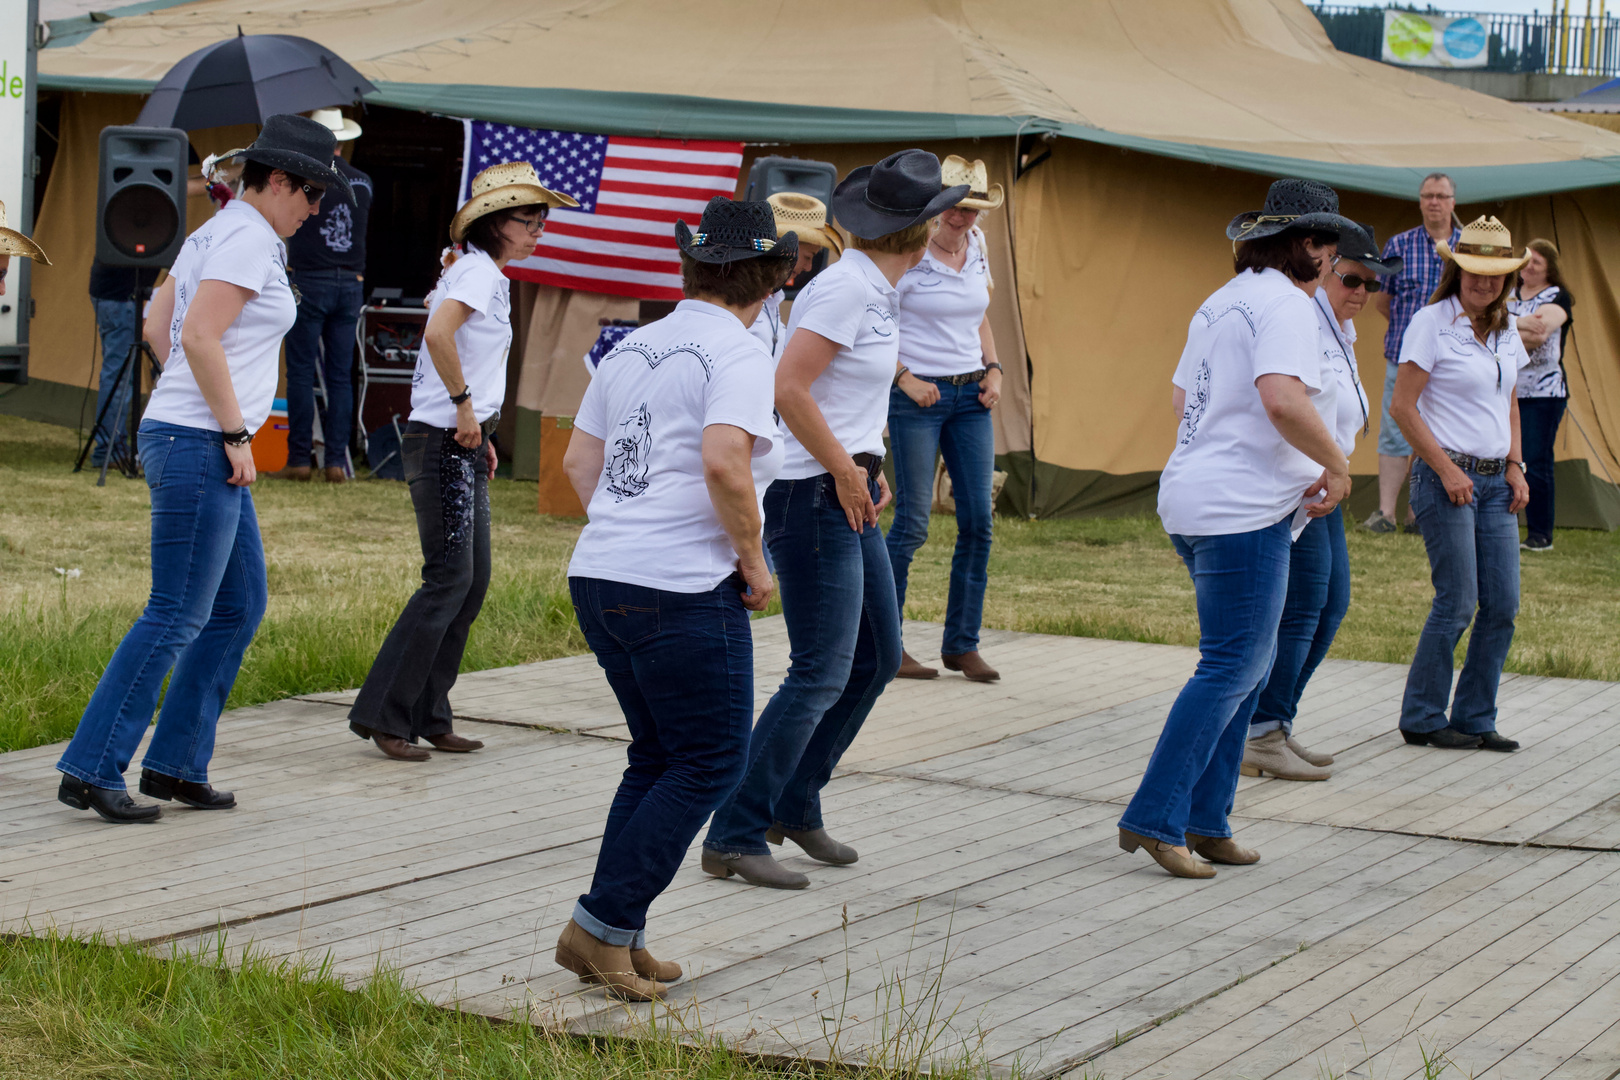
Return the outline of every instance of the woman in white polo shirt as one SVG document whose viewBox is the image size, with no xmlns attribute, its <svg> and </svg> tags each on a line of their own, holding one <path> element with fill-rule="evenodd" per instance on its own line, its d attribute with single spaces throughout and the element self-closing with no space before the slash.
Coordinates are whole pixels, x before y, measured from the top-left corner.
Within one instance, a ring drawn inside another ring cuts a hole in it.
<svg viewBox="0 0 1620 1080">
<path fill-rule="evenodd" d="M 415 744 L 419 738 L 444 752 L 471 752 L 483 744 L 453 733 L 449 693 L 457 677 L 468 634 L 481 608 L 490 578 L 488 482 L 497 466 L 492 436 L 506 391 L 506 372 L 512 337 L 509 284 L 502 271 L 508 261 L 531 254 L 550 208 L 578 206 L 573 198 L 541 187 L 532 164 L 517 162 L 494 165 L 474 177 L 469 198 L 451 221 L 450 236 L 465 252 L 448 264 L 429 300 L 429 318 L 414 374 L 409 422 L 403 434 L 401 453 L 414 507 L 424 559 L 422 581 L 383 644 L 349 714 L 350 729 L 393 759 L 424 762 L 432 755 Z"/>
<path fill-rule="evenodd" d="M 1326 516 L 1349 491 L 1348 460 L 1324 422 L 1315 400 L 1335 390 L 1323 376 L 1313 295 L 1332 258 L 1339 231 L 1350 226 L 1332 189 L 1310 180 L 1279 180 L 1271 186 L 1263 210 L 1239 215 L 1228 227 L 1237 275 L 1205 301 L 1191 320 L 1187 342 L 1173 379 L 1172 403 L 1180 417 L 1175 446 L 1160 479 L 1159 514 L 1193 580 L 1200 626 L 1200 663 L 1171 709 L 1140 784 L 1119 824 L 1122 849 L 1143 848 L 1173 876 L 1213 877 L 1214 867 L 1191 857 L 1191 848 L 1208 861 L 1236 865 L 1256 862 L 1259 854 L 1232 841 L 1228 816 L 1234 797 L 1250 718 L 1276 649 L 1276 635 L 1287 589 L 1292 535 L 1311 517 Z"/>
<path fill-rule="evenodd" d="M 945 184 L 968 183 L 971 194 L 943 213 L 922 260 L 900 279 L 899 366 L 889 398 L 888 423 L 895 479 L 895 515 L 886 541 L 894 572 L 898 602 L 903 613 L 911 559 L 927 539 L 937 457 L 942 458 L 951 482 L 958 527 L 949 583 L 941 662 L 972 681 L 989 682 L 1001 677 L 977 652 L 992 535 L 994 438 L 990 409 L 999 401 L 1002 374 L 987 313 L 992 283 L 985 238 L 977 223 L 981 212 L 998 208 L 1005 198 L 1001 184 L 989 185 L 985 163 L 949 155 L 941 165 Z M 939 672 L 904 654 L 898 677 L 930 680 Z"/>
<path fill-rule="evenodd" d="M 1447 264 L 1430 304 L 1415 314 L 1404 335 L 1391 413 L 1421 460 L 1413 467 L 1410 498 L 1424 537 L 1435 595 L 1409 671 L 1398 725 L 1408 744 L 1453 749 L 1517 750 L 1519 743 L 1496 732 L 1496 692 L 1514 632 L 1520 585 L 1518 513 L 1528 502 L 1516 389 L 1519 373 L 1531 363 L 1508 307 L 1517 274 L 1529 256 L 1514 257 L 1510 231 L 1493 217 L 1481 217 L 1461 230 L 1455 250 L 1442 241 L 1435 248 Z M 1453 659 L 1457 642 L 1472 622 L 1467 655 L 1452 696 Z"/>
<path fill-rule="evenodd" d="M 778 577 L 792 652 L 789 673 L 754 727 L 747 771 L 731 796 L 717 809 L 703 848 L 704 871 L 769 887 L 795 889 L 807 886 L 809 878 L 776 862 L 767 845 L 789 839 L 819 862 L 841 865 L 856 862 L 857 852 L 827 835 L 819 793 L 901 662 L 900 622 L 893 577 L 877 517 L 890 498 L 881 470 L 887 398 L 898 358 L 896 282 L 922 255 L 934 217 L 967 195 L 967 185 L 943 188 L 938 158 L 915 148 L 853 171 L 834 190 L 833 211 L 839 225 L 855 237 L 853 249 L 811 281 L 793 302 L 786 347 L 776 374 L 776 405 L 786 432 L 785 466 L 765 497 L 765 537 Z"/>
<path fill-rule="evenodd" d="M 250 487 L 255 478 L 250 438 L 268 419 L 277 383 L 281 340 L 295 320 L 295 299 L 286 277 L 284 240 L 317 211 L 324 194 L 353 201 L 348 183 L 334 167 L 334 137 L 327 128 L 304 117 L 278 114 L 267 119 L 258 140 L 243 152 L 242 193 L 190 236 L 152 305 L 147 324 L 169 328 L 169 351 L 138 430 L 139 457 L 151 492 L 153 587 L 145 609 L 113 655 L 62 758 L 60 801 L 119 823 L 159 818 L 159 806 L 135 804 L 122 780 L 169 676 L 161 714 L 144 758 L 140 792 L 201 809 L 230 809 L 235 797 L 207 783 L 216 724 L 267 602 L 265 564 Z"/>
<path fill-rule="evenodd" d="M 1286 599 L 1278 630 L 1277 654 L 1251 721 L 1241 769 L 1242 774 L 1311 782 L 1329 779 L 1333 756 L 1308 749 L 1293 738 L 1294 722 L 1302 692 L 1329 650 L 1350 603 L 1351 588 L 1349 558 L 1341 505 L 1325 516 L 1311 519 L 1292 546 Z M 1333 382 L 1334 394 L 1317 396 L 1318 406 L 1332 409 L 1322 415 L 1346 456 L 1353 451 L 1357 434 L 1366 434 L 1369 417 L 1367 396 L 1360 382 L 1354 348 L 1356 334 L 1353 319 L 1386 279 L 1400 273 L 1404 261 L 1400 257 L 1382 258 L 1369 226 L 1341 229 L 1335 259 L 1314 296 L 1324 380 Z"/>
<path fill-rule="evenodd" d="M 676 226 L 685 298 L 670 315 L 628 334 L 602 361 L 579 408 L 563 467 L 590 516 L 569 564 L 569 588 L 581 629 L 619 701 L 632 736 L 625 773 L 611 807 L 589 892 L 579 898 L 555 951 L 558 964 L 624 998 L 651 999 L 682 973 L 678 963 L 656 961 L 645 947 L 647 908 L 673 879 L 697 830 L 743 774 L 753 713 L 753 651 L 748 611 L 764 610 L 773 589 L 762 551 L 760 499 L 782 463 L 781 437 L 773 415 L 774 367 L 764 345 L 747 332 L 765 299 L 787 279 L 797 255 L 795 234 L 779 235 L 767 205 L 714 197 L 693 234 L 683 221 Z"/>
</svg>

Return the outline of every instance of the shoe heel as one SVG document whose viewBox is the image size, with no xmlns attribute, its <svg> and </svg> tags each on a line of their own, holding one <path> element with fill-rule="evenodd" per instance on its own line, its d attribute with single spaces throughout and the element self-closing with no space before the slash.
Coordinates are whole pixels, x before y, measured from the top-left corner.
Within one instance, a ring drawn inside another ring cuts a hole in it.
<svg viewBox="0 0 1620 1080">
<path fill-rule="evenodd" d="M 174 797 L 173 789 L 170 783 L 155 774 L 149 774 L 143 771 L 139 784 L 139 790 L 141 794 L 163 801 L 172 801 Z"/>
<path fill-rule="evenodd" d="M 87 810 L 91 808 L 88 799 L 77 790 L 73 789 L 64 781 L 58 792 L 58 800 L 62 803 L 78 810 Z"/>
<path fill-rule="evenodd" d="M 1120 849 L 1128 853 L 1133 853 L 1139 849 L 1141 845 L 1141 841 L 1135 837 L 1122 832 L 1119 837 L 1118 842 Z"/>
<path fill-rule="evenodd" d="M 1264 775 L 1258 767 L 1245 764 L 1240 766 L 1240 775 L 1251 777 L 1260 777 Z"/>
<path fill-rule="evenodd" d="M 771 844 L 777 846 L 781 846 L 785 838 L 783 833 L 774 826 L 766 832 L 765 837 L 766 841 Z"/>
<path fill-rule="evenodd" d="M 584 960 L 571 950 L 560 945 L 555 949 L 554 960 L 559 966 L 575 974 L 582 980 L 589 982 L 598 980 Z"/>
<path fill-rule="evenodd" d="M 706 873 L 717 878 L 726 879 L 734 875 L 734 871 L 728 867 L 717 857 L 711 856 L 709 852 L 704 851 L 701 861 L 701 869 Z"/>
</svg>

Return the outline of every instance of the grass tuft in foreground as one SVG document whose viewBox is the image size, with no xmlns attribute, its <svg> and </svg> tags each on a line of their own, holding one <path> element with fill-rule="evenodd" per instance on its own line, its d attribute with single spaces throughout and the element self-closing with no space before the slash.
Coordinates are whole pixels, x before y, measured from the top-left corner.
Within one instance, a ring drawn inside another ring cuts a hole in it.
<svg viewBox="0 0 1620 1080">
<path fill-rule="evenodd" d="M 431 1077 L 437 1080 L 607 1080 L 654 1076 L 667 1080 L 770 1080 L 815 1075 L 815 1066 L 758 1060 L 699 1039 L 662 1037 L 586 1040 L 522 1023 L 503 1023 L 433 1006 L 386 969 L 354 988 L 326 967 L 251 956 L 235 961 L 176 954 L 160 958 L 135 946 L 49 935 L 0 939 L 0 1076 L 39 1080 L 207 1078 L 211 1080 L 397 1080 Z M 885 1080 L 914 1073 L 903 1069 L 849 1069 L 854 1080 Z"/>
</svg>

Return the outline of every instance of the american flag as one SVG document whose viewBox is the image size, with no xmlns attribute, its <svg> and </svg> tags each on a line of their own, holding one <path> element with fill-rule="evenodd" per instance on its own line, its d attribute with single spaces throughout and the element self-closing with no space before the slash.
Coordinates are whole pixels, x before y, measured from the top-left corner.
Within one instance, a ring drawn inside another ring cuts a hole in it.
<svg viewBox="0 0 1620 1080">
<path fill-rule="evenodd" d="M 492 165 L 516 160 L 532 163 L 543 185 L 576 198 L 580 208 L 552 210 L 533 256 L 507 264 L 508 277 L 561 287 L 652 300 L 681 300 L 680 261 L 673 234 L 675 220 L 684 219 L 695 230 L 710 197 L 734 193 L 742 159 L 742 143 L 638 138 L 541 129 L 472 120 L 464 121 L 466 142 L 460 199 L 466 201 L 473 175 Z"/>
</svg>

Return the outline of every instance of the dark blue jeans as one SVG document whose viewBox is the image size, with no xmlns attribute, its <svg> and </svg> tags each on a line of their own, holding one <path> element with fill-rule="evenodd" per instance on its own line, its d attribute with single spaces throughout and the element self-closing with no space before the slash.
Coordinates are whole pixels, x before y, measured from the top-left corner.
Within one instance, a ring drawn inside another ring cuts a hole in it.
<svg viewBox="0 0 1620 1080">
<path fill-rule="evenodd" d="M 990 410 L 978 402 L 979 382 L 956 386 L 935 380 L 941 396 L 935 404 L 924 409 L 897 387 L 891 389 L 888 421 L 895 480 L 895 513 L 887 539 L 887 550 L 894 573 L 897 601 L 903 613 L 909 570 L 914 554 L 927 540 L 933 490 L 936 451 L 942 457 L 953 485 L 958 531 L 952 562 L 942 650 L 946 656 L 977 650 L 992 537 L 992 474 L 994 467 L 994 436 Z"/>
<path fill-rule="evenodd" d="M 250 489 L 227 484 L 231 472 L 219 432 L 148 421 L 139 427 L 139 454 L 152 499 L 152 591 L 145 609 L 115 651 L 57 768 L 94 786 L 122 791 L 123 775 L 150 722 L 167 676 L 170 682 L 143 766 L 166 776 L 206 784 L 217 722 L 267 603 L 266 569 Z"/>
<path fill-rule="evenodd" d="M 354 363 L 356 323 L 364 298 L 364 285 L 352 271 L 300 271 L 293 276 L 300 295 L 297 320 L 285 338 L 289 466 L 305 466 L 311 461 L 317 365 L 323 365 L 327 397 L 321 419 L 327 467 L 344 466 L 353 425 L 353 397 L 350 374 Z"/>
<path fill-rule="evenodd" d="M 104 461 L 112 444 L 123 448 L 130 410 L 130 399 L 134 378 L 138 370 L 126 372 L 114 395 L 113 387 L 136 335 L 137 307 L 133 299 L 115 300 L 92 297 L 101 345 L 102 357 L 96 415 L 105 427 L 105 431 L 98 432 L 90 463 L 99 467 Z"/>
<path fill-rule="evenodd" d="M 401 456 L 413 504 L 423 556 L 422 581 L 384 641 L 349 714 L 351 728 L 363 737 L 374 731 L 416 742 L 419 737 L 449 733 L 454 726 L 449 694 L 457 678 L 470 629 L 482 607 L 491 575 L 490 514 L 485 447 L 465 448 L 455 441 L 453 431 L 413 421 L 407 424 L 402 439 Z"/>
<path fill-rule="evenodd" d="M 620 704 L 632 736 L 626 769 L 610 809 L 590 891 L 579 899 L 572 918 L 605 944 L 643 948 L 647 909 L 669 884 L 706 818 L 735 786 L 746 762 L 753 709 L 753 646 L 748 614 L 731 579 L 710 592 L 685 594 L 600 579 L 573 577 L 568 582 L 579 625 Z"/>
<path fill-rule="evenodd" d="M 1522 448 L 1530 497 L 1525 513 L 1529 534 L 1551 539 L 1555 522 L 1554 445 L 1558 429 L 1567 407 L 1567 398 L 1519 398 Z"/>
<path fill-rule="evenodd" d="M 1233 803 L 1249 723 L 1276 652 L 1277 630 L 1287 594 L 1291 541 L 1290 520 L 1254 532 L 1215 536 L 1171 536 L 1193 579 L 1200 626 L 1200 662 L 1173 705 L 1140 784 L 1118 827 L 1177 846 L 1184 845 L 1187 832 L 1208 837 L 1230 837 L 1228 818 Z"/>
<path fill-rule="evenodd" d="M 1279 729 L 1291 734 L 1298 704 L 1308 682 L 1328 652 L 1349 605 L 1351 592 L 1348 553 L 1341 505 L 1324 517 L 1312 519 L 1292 547 L 1286 599 L 1278 630 L 1276 658 L 1248 730 L 1251 738 Z"/>
<path fill-rule="evenodd" d="M 1436 472 L 1420 459 L 1411 475 L 1411 498 L 1430 561 L 1435 598 L 1418 643 L 1405 688 L 1399 727 L 1427 734 L 1448 726 L 1446 712 L 1451 691 L 1455 649 L 1464 631 L 1474 625 L 1451 707 L 1450 727 L 1465 734 L 1482 734 L 1496 729 L 1496 697 L 1502 669 L 1513 638 L 1520 591 L 1520 555 L 1517 517 L 1508 511 L 1512 496 L 1504 475 L 1467 474 L 1474 484 L 1474 501 L 1461 507 L 1451 503 Z"/>
<path fill-rule="evenodd" d="M 765 833 L 775 821 L 795 831 L 823 827 L 819 793 L 901 663 L 900 616 L 882 531 L 871 525 L 858 534 L 849 527 L 829 473 L 807 479 L 775 481 L 765 496 L 765 538 L 774 559 L 791 648 L 790 667 L 784 681 L 759 718 L 749 744 L 747 770 L 735 790 L 716 811 L 704 847 L 724 853 L 768 854 Z"/>
</svg>

